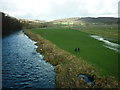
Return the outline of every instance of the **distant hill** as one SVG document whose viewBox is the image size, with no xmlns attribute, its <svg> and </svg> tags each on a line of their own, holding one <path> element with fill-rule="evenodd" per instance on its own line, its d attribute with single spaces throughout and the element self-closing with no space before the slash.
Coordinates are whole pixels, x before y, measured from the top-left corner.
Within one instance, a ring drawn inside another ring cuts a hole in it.
<svg viewBox="0 0 120 90">
<path fill-rule="evenodd" d="M 118 18 L 110 17 L 101 17 L 95 18 L 88 17 L 84 18 L 80 18 L 76 20 L 78 21 L 89 22 L 95 23 L 99 23 L 110 24 L 117 23 L 118 22 Z"/>
<path fill-rule="evenodd" d="M 38 20 L 26 19 L 20 19 L 18 20 L 22 23 L 26 23 L 24 22 L 29 23 L 44 23 L 46 21 Z"/>
<path fill-rule="evenodd" d="M 22 24 L 22 28 L 25 29 L 39 28 L 46 27 L 46 22 L 41 20 L 37 20 L 25 19 L 19 19 L 20 23 Z"/>
<path fill-rule="evenodd" d="M 98 23 L 107 24 L 111 24 L 118 23 L 118 18 L 110 17 L 96 17 L 98 18 L 94 17 L 86 17 L 82 18 L 77 17 L 73 18 L 60 19 L 52 21 L 54 24 L 65 24 L 66 23 L 70 24 L 79 23 L 89 23 L 100 24 Z"/>
</svg>

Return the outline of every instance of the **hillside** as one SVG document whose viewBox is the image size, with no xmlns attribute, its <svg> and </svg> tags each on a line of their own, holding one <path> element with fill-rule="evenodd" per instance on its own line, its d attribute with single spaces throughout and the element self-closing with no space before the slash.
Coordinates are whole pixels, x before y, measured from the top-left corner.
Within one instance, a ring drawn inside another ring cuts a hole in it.
<svg viewBox="0 0 120 90">
<path fill-rule="evenodd" d="M 60 19 L 52 21 L 54 24 L 74 24 L 78 23 L 83 24 L 87 23 L 98 24 L 116 24 L 118 22 L 118 18 L 110 17 L 86 17 L 82 18 L 77 17 L 73 18 Z"/>
</svg>

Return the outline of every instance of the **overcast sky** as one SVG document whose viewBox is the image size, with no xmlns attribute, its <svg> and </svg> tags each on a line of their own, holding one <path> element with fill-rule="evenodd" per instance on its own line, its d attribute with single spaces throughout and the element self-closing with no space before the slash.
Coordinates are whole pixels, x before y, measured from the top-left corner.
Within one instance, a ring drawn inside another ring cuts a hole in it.
<svg viewBox="0 0 120 90">
<path fill-rule="evenodd" d="M 120 0 L 0 0 L 0 11 L 4 12 L 10 15 L 11 16 L 18 18 L 27 19 L 32 19 L 47 20 L 51 20 L 64 18 L 75 17 L 117 17 L 118 15 L 118 1 Z"/>
</svg>

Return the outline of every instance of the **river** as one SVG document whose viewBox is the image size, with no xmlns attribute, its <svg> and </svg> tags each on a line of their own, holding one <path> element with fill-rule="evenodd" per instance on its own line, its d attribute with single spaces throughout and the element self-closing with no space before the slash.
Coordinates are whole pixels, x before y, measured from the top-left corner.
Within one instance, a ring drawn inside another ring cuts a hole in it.
<svg viewBox="0 0 120 90">
<path fill-rule="evenodd" d="M 15 33 L 5 37 L 2 40 L 2 88 L 55 88 L 55 76 L 54 67 L 50 64 L 45 61 L 40 54 L 36 52 L 36 46 L 34 44 L 35 42 L 31 40 L 21 31 Z"/>
</svg>

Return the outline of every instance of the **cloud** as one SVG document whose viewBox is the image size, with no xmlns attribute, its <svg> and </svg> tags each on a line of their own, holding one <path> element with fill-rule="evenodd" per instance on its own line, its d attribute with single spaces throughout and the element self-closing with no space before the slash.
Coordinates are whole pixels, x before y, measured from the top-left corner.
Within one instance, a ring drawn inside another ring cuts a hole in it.
<svg viewBox="0 0 120 90">
<path fill-rule="evenodd" d="M 6 12 L 7 13 L 12 16 L 19 18 L 33 19 L 48 20 L 64 18 L 71 17 L 86 17 L 90 16 L 92 17 L 109 16 L 117 17 L 118 9 L 117 9 L 118 7 L 117 2 L 118 4 L 118 0 L 0 0 L 0 11 Z"/>
</svg>

